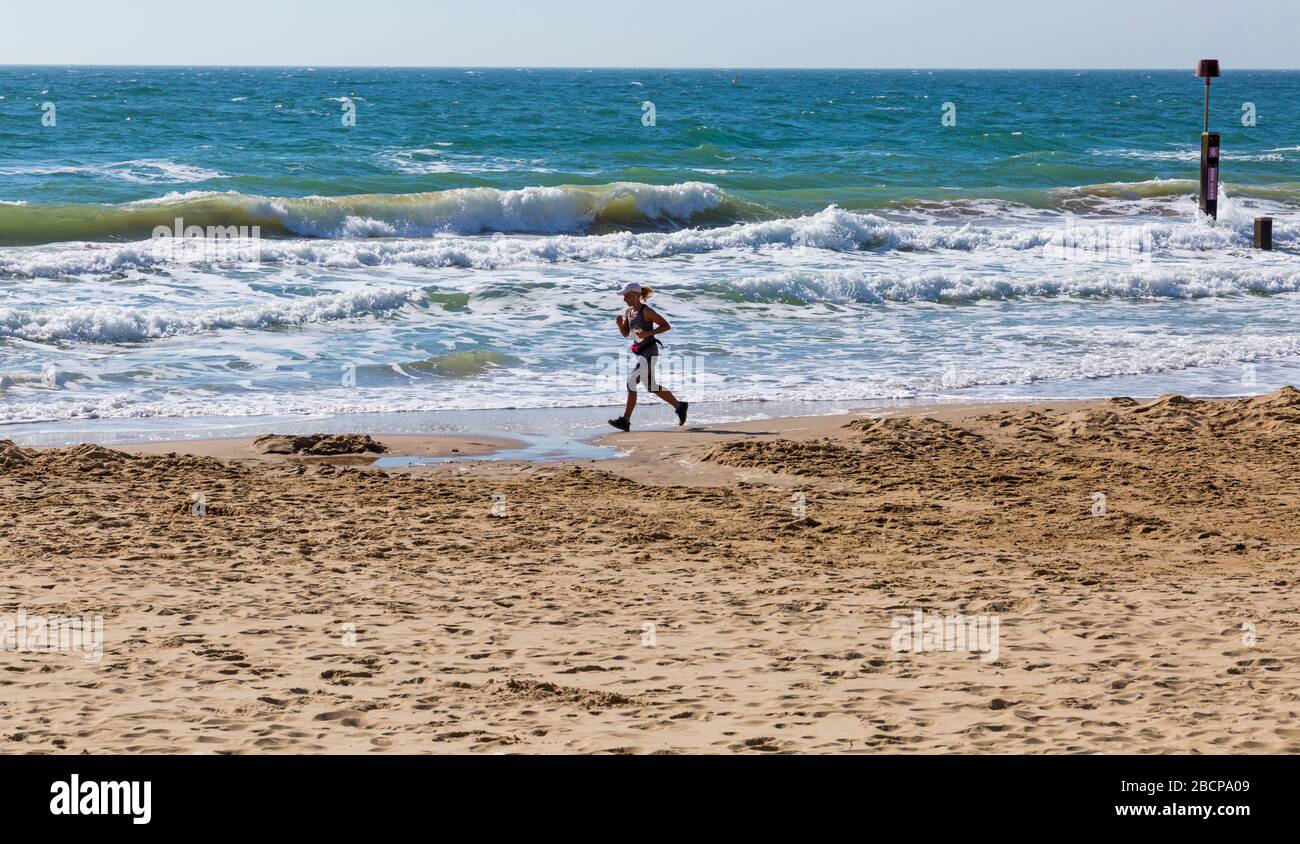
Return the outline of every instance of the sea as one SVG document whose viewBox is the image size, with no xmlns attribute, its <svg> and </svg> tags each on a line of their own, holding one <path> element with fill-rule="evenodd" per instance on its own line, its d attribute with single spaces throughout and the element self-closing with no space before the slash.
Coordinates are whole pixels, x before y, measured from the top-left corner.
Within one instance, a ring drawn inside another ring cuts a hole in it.
<svg viewBox="0 0 1300 844">
<path fill-rule="evenodd" d="M 653 286 L 651 302 L 672 324 L 659 360 L 666 385 L 691 402 L 693 423 L 928 403 L 1262 393 L 1300 379 L 1300 72 L 1231 70 L 1213 82 L 1208 124 L 1223 139 L 1217 220 L 1200 213 L 1197 200 L 1204 86 L 1191 70 L 1078 71 L 244 68 L 0 66 L 0 438 L 45 443 L 236 435 L 250 431 L 328 429 L 375 431 L 526 430 L 567 437 L 598 431 L 623 403 L 629 352 L 614 323 L 626 281 Z M 638 428 L 675 423 L 666 404 L 643 402 Z M 1274 250 L 1253 249 L 1253 219 L 1272 217 Z"/>
</svg>

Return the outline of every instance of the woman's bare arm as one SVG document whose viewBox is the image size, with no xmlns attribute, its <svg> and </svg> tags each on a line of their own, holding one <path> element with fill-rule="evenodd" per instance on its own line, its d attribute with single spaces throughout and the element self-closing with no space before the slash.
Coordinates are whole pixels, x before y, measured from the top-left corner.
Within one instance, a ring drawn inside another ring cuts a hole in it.
<svg viewBox="0 0 1300 844">
<path fill-rule="evenodd" d="M 671 324 L 651 307 L 647 306 L 644 313 L 645 317 L 652 325 L 651 330 L 638 332 L 638 339 L 665 333 L 671 330 Z"/>
</svg>

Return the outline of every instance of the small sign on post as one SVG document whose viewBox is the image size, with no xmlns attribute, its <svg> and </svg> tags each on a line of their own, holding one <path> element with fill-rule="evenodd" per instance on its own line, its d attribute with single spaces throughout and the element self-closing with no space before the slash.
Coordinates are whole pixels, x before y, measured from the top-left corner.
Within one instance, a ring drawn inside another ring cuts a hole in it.
<svg viewBox="0 0 1300 844">
<path fill-rule="evenodd" d="M 1217 204 L 1219 184 L 1220 144 L 1220 137 L 1219 133 L 1204 132 L 1202 136 L 1201 151 L 1200 190 L 1200 210 L 1212 218 L 1217 218 Z"/>
</svg>

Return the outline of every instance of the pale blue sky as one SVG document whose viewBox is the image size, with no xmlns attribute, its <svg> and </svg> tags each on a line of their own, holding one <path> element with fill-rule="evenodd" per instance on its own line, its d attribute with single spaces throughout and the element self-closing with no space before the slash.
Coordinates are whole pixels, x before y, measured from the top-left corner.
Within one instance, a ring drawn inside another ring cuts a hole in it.
<svg viewBox="0 0 1300 844">
<path fill-rule="evenodd" d="M 566 0 L 456 0 L 25 0 L 6 2 L 0 34 L 0 64 L 120 64 L 696 67 L 1191 67 L 1198 56 L 1219 57 L 1228 68 L 1294 68 L 1300 65 L 1300 0 L 779 0 Z"/>
</svg>

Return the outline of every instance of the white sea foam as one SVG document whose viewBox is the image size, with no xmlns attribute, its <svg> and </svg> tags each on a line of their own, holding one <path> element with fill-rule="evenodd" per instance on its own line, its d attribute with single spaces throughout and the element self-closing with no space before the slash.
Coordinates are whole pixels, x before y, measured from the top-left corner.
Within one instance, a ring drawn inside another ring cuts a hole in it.
<svg viewBox="0 0 1300 844">
<path fill-rule="evenodd" d="M 378 158 L 382 165 L 395 172 L 414 175 L 450 173 L 473 174 L 506 172 L 531 173 L 547 173 L 556 172 L 554 167 L 547 167 L 544 159 L 525 159 L 452 153 L 430 148 L 398 150 L 380 154 Z"/>
<path fill-rule="evenodd" d="M 199 391 L 169 399 L 144 399 L 124 393 L 104 395 L 83 391 L 44 392 L 37 400 L 0 402 L 0 424 L 61 419 L 220 418 L 270 416 L 312 416 L 338 414 L 594 406 L 611 403 L 610 390 L 595 385 L 589 373 L 544 373 L 501 370 L 502 380 L 474 390 L 466 383 L 454 390 L 338 387 L 337 381 L 315 385 L 312 390 L 291 392 L 260 390 L 225 394 L 218 400 Z M 1115 338 L 1102 348 L 1052 360 L 1023 359 L 1018 362 L 995 359 L 972 359 L 945 373 L 881 380 L 847 379 L 824 367 L 800 370 L 799 376 L 783 379 L 780 398 L 792 401 L 867 400 L 945 394 L 976 388 L 1002 387 L 1017 388 L 1048 381 L 1067 391 L 1066 383 L 1117 377 L 1172 373 L 1198 368 L 1234 368 L 1246 362 L 1256 363 L 1300 357 L 1300 337 L 1247 336 L 1215 339 Z M 739 369 L 708 390 L 707 402 L 745 401 L 771 397 L 771 379 L 749 377 Z"/>
<path fill-rule="evenodd" d="M 181 309 L 162 307 L 138 307 L 80 306 L 60 308 L 0 308 L 0 336 L 40 342 L 135 343 L 172 336 L 231 329 L 264 329 L 355 318 L 393 311 L 409 303 L 419 292 L 408 289 L 377 289 L 311 297 L 226 308 L 206 309 Z"/>
<path fill-rule="evenodd" d="M 1199 149 L 1165 150 L 1116 149 L 1094 149 L 1087 151 L 1094 156 L 1156 161 L 1199 162 L 1200 153 Z M 1285 148 L 1252 153 L 1223 150 L 1222 159 L 1230 161 L 1260 161 L 1279 162 L 1288 160 L 1281 153 L 1289 150 Z"/>
<path fill-rule="evenodd" d="M 100 165 L 73 165 L 23 164 L 0 167 L 0 176 L 25 175 L 81 175 L 106 178 L 143 184 L 157 184 L 198 182 L 227 177 L 220 172 L 196 166 L 159 159 L 139 159 Z"/>
<path fill-rule="evenodd" d="M 1073 357 L 1066 362 L 1046 363 L 1028 362 L 1020 369 L 990 372 L 977 362 L 965 367 L 957 367 L 945 375 L 914 385 L 920 392 L 969 388 L 983 386 L 1014 386 L 1046 381 L 1058 382 L 1175 372 L 1195 368 L 1231 367 L 1239 364 L 1300 356 L 1300 337 L 1255 336 L 1226 339 L 1163 339 L 1159 341 L 1110 346 L 1103 351 L 1087 352 Z"/>
<path fill-rule="evenodd" d="M 170 191 L 161 196 L 142 199 L 124 203 L 128 207 L 142 207 L 162 205 L 172 205 L 198 199 L 216 196 L 239 196 L 238 192 L 232 191 L 223 192 L 204 190 L 193 190 L 189 191 Z"/>
<path fill-rule="evenodd" d="M 1121 299 L 1191 299 L 1300 292 L 1300 267 L 1282 266 L 1266 269 L 1219 266 L 1181 266 L 1175 269 L 1110 270 L 1096 266 L 1084 269 L 1062 265 L 1057 273 L 993 273 L 986 268 L 880 272 L 849 270 L 816 271 L 800 270 L 743 279 L 710 287 L 709 292 L 723 295 L 733 293 L 745 301 L 820 303 L 936 302 L 1039 297 L 1067 297 Z"/>
</svg>

